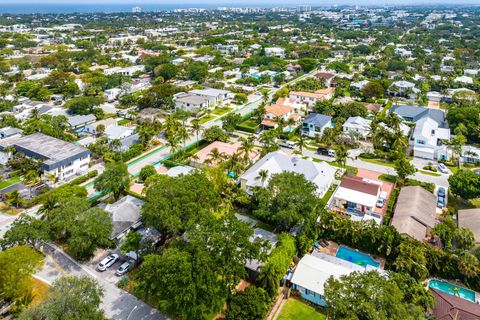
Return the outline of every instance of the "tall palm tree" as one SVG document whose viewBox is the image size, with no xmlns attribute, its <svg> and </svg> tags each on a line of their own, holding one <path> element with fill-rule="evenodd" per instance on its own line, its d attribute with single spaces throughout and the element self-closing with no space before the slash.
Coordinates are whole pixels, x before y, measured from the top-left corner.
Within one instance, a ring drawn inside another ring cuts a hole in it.
<svg viewBox="0 0 480 320">
<path fill-rule="evenodd" d="M 246 165 L 250 160 L 250 155 L 254 148 L 255 147 L 254 142 L 254 137 L 252 136 L 250 136 L 246 138 L 242 137 L 239 139 L 241 142 L 241 146 L 239 150 L 240 150 L 243 155 L 243 160 Z"/>
<path fill-rule="evenodd" d="M 196 144 L 198 148 L 199 142 L 199 134 L 202 128 L 201 124 L 200 124 L 198 119 L 193 119 L 191 123 L 192 127 L 191 128 L 191 132 L 195 134 L 196 136 Z"/>
<path fill-rule="evenodd" d="M 258 171 L 258 177 L 257 175 L 256 179 L 261 180 L 262 186 L 264 189 L 265 187 L 265 183 L 268 178 L 269 174 L 268 170 L 262 169 Z"/>
<path fill-rule="evenodd" d="M 297 145 L 299 148 L 300 153 L 303 154 L 303 149 L 307 147 L 307 142 L 303 134 L 300 133 L 299 140 L 297 141 Z"/>
<path fill-rule="evenodd" d="M 342 145 L 339 145 L 335 150 L 335 159 L 338 164 L 342 167 L 345 167 L 348 156 L 348 151 L 346 147 Z"/>
</svg>

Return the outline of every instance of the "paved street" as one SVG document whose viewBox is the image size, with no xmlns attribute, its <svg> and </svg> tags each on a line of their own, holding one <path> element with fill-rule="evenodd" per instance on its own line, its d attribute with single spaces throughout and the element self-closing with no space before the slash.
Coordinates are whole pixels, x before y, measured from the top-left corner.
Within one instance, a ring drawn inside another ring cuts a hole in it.
<svg viewBox="0 0 480 320">
<path fill-rule="evenodd" d="M 391 167 L 381 165 L 363 161 L 359 158 L 355 159 L 354 153 L 351 153 L 351 158 L 347 159 L 347 165 L 359 168 L 366 169 L 379 172 L 385 174 L 396 175 L 395 169 Z M 440 176 L 433 176 L 424 174 L 420 172 L 416 172 L 412 177 L 414 179 L 425 182 L 432 183 L 436 184 L 437 186 L 441 186 L 448 187 L 449 186 L 447 173 Z M 316 152 L 308 150 L 304 150 L 303 154 L 310 157 L 320 159 L 326 161 L 333 161 L 334 158 L 326 156 L 318 155 Z"/>
<path fill-rule="evenodd" d="M 36 277 L 50 284 L 63 274 L 68 274 L 78 276 L 86 276 L 96 280 L 104 290 L 104 295 L 101 307 L 105 312 L 106 316 L 112 319 L 124 320 L 128 319 L 133 320 L 163 320 L 170 319 L 165 316 L 160 314 L 157 310 L 151 307 L 134 296 L 119 288 L 115 285 L 102 278 L 102 274 L 89 267 L 79 264 L 56 247 L 49 245 L 44 245 L 44 251 L 47 255 L 43 269 L 36 274 Z"/>
</svg>

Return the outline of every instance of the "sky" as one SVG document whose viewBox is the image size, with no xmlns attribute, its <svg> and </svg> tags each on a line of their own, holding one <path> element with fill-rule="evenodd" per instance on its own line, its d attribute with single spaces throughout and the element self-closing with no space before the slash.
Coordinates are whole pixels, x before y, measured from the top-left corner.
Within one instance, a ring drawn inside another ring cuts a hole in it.
<svg viewBox="0 0 480 320">
<path fill-rule="evenodd" d="M 113 5 L 117 4 L 122 5 L 128 4 L 135 5 L 147 4 L 152 5 L 169 5 L 177 3 L 185 4 L 186 3 L 199 6 L 203 4 L 211 6 L 217 4 L 236 6 L 254 5 L 258 6 L 287 5 L 293 6 L 300 4 L 316 5 L 318 6 L 336 4 L 372 4 L 376 5 L 383 4 L 398 4 L 402 5 L 423 4 L 476 4 L 480 5 L 480 0 L 265 0 L 260 2 L 257 0 L 184 0 L 180 2 L 177 0 L 143 0 L 139 1 L 125 0 L 72 0 L 66 3 L 77 4 Z M 51 4 L 56 3 L 65 5 L 66 0 L 0 0 L 0 7 L 2 3 L 7 4 Z"/>
<path fill-rule="evenodd" d="M 59 4 L 63 8 L 78 5 L 85 7 L 89 5 L 118 7 L 127 5 L 136 6 L 146 5 L 147 10 L 158 6 L 159 10 L 163 7 L 175 8 L 177 6 L 182 8 L 189 7 L 200 7 L 213 8 L 221 6 L 236 7 L 273 7 L 278 6 L 291 7 L 303 4 L 314 6 L 327 6 L 335 4 L 342 5 L 382 5 L 386 4 L 391 5 L 431 5 L 442 4 L 461 5 L 465 4 L 474 5 L 480 5 L 480 0 L 264 0 L 260 1 L 256 0 L 184 0 L 180 1 L 176 0 L 69 0 L 0 0 L 0 11 L 4 11 L 1 9 L 2 3 L 6 7 L 13 8 L 16 6 L 23 7 L 27 4 L 31 5 L 29 9 L 31 12 L 35 12 L 35 5 L 38 5 L 38 11 L 44 11 L 39 8 L 46 5 Z"/>
</svg>

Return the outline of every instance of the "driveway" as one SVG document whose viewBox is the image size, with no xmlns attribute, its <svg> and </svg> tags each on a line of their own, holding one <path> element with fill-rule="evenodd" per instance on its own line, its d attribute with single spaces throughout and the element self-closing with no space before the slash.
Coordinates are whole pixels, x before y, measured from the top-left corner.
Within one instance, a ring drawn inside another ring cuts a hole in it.
<svg viewBox="0 0 480 320">
<path fill-rule="evenodd" d="M 89 277 L 97 281 L 104 290 L 104 296 L 100 308 L 104 310 L 106 317 L 117 320 L 165 320 L 169 319 L 147 304 L 108 281 L 99 273 L 87 266 L 79 264 L 54 245 L 44 244 L 43 250 L 47 256 L 45 266 L 35 275 L 40 279 L 50 284 L 63 274 L 68 274 L 76 276 L 84 276 Z"/>
</svg>

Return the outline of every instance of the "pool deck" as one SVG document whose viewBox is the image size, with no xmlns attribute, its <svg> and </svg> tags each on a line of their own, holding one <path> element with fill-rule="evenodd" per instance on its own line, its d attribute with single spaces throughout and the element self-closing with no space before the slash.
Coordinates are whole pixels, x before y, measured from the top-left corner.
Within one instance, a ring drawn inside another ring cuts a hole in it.
<svg viewBox="0 0 480 320">
<path fill-rule="evenodd" d="M 329 241 L 328 240 L 329 244 L 326 248 L 321 246 L 315 250 L 320 253 L 324 253 L 332 256 L 336 256 L 336 254 L 340 246 L 338 243 L 332 241 Z M 352 248 L 342 244 L 341 246 L 343 246 L 352 250 L 354 250 L 364 254 L 368 255 L 373 258 L 376 262 L 380 263 L 380 269 L 384 270 L 385 266 L 385 259 L 377 257 L 374 256 L 370 254 L 357 249 Z"/>
</svg>

